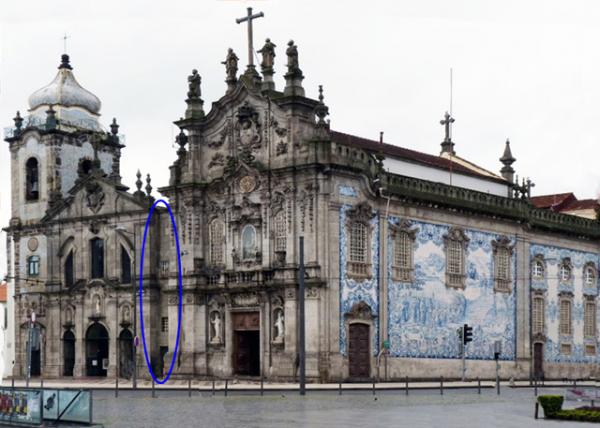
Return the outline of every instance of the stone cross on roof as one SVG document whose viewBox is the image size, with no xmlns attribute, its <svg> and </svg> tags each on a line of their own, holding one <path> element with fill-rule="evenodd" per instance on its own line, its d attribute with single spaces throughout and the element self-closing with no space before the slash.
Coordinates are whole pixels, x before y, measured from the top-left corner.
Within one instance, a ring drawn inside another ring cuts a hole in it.
<svg viewBox="0 0 600 428">
<path fill-rule="evenodd" d="M 253 49 L 253 39 L 252 20 L 257 18 L 264 17 L 264 13 L 260 12 L 252 15 L 252 8 L 248 6 L 247 11 L 247 16 L 240 18 L 236 19 L 236 23 L 240 24 L 247 21 L 248 25 L 247 24 L 248 36 L 248 68 L 254 68 L 253 59 L 254 50 Z"/>
<path fill-rule="evenodd" d="M 444 119 L 440 121 L 440 124 L 445 126 L 445 136 L 444 140 L 441 144 L 442 148 L 442 153 L 448 153 L 455 156 L 454 148 L 453 150 L 454 144 L 452 141 L 451 128 L 452 123 L 455 121 L 447 111 L 444 116 Z"/>
</svg>

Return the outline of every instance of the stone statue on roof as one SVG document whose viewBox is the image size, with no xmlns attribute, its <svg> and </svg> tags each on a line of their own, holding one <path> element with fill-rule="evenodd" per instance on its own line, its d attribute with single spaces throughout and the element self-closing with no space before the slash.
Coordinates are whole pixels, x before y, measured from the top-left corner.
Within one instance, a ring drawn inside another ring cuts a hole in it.
<svg viewBox="0 0 600 428">
<path fill-rule="evenodd" d="M 225 65 L 226 69 L 227 81 L 234 81 L 237 79 L 238 65 L 238 58 L 234 52 L 232 48 L 229 48 L 225 61 L 220 62 Z"/>
<path fill-rule="evenodd" d="M 267 38 L 264 45 L 261 49 L 256 52 L 262 54 L 262 58 L 261 67 L 264 70 L 272 70 L 274 65 L 274 59 L 276 55 L 275 50 L 276 45 L 271 42 L 269 38 Z"/>
<path fill-rule="evenodd" d="M 189 91 L 188 92 L 188 99 L 201 98 L 201 91 L 200 87 L 201 81 L 201 77 L 196 69 L 192 69 L 192 73 L 188 78 Z"/>
<path fill-rule="evenodd" d="M 288 60 L 287 65 L 288 69 L 288 73 L 297 73 L 300 69 L 299 70 L 298 52 L 297 47 L 291 39 L 288 43 L 288 47 L 286 53 Z"/>
</svg>

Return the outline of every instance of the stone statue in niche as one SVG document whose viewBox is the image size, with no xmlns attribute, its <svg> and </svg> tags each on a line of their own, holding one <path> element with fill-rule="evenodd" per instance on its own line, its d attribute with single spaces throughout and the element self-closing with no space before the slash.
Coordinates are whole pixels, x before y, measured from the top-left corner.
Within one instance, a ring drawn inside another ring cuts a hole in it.
<svg viewBox="0 0 600 428">
<path fill-rule="evenodd" d="M 284 318 L 283 309 L 279 308 L 275 310 L 274 333 L 274 337 L 273 341 L 279 343 L 283 342 L 284 338 L 284 329 L 285 327 L 284 322 Z"/>
<path fill-rule="evenodd" d="M 93 307 L 95 316 L 96 315 L 100 315 L 101 313 L 101 300 L 99 295 L 94 295 L 93 300 Z"/>
<path fill-rule="evenodd" d="M 215 344 L 222 344 L 221 331 L 221 314 L 217 311 L 213 311 L 210 318 L 211 330 L 211 336 L 210 343 Z"/>
<path fill-rule="evenodd" d="M 125 305 L 123 309 L 123 313 L 122 315 L 123 321 L 128 322 L 130 321 L 130 309 L 128 305 Z"/>
</svg>

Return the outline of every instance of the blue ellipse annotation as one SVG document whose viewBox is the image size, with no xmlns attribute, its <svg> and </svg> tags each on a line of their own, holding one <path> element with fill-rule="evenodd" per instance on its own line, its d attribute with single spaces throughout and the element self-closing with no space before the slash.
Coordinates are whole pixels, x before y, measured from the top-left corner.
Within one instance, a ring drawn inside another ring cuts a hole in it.
<svg viewBox="0 0 600 428">
<path fill-rule="evenodd" d="M 163 384 L 167 382 L 172 372 L 178 352 L 181 325 L 182 311 L 182 277 L 181 256 L 180 247 L 175 219 L 170 206 L 165 200 L 159 198 L 151 207 L 146 222 L 142 244 L 140 265 L 139 278 L 139 293 L 140 321 L 144 353 L 148 369 L 154 381 L 159 384 Z M 157 205 L 161 203 L 165 205 L 169 213 L 175 239 L 178 265 L 178 288 L 179 292 L 178 307 L 177 332 L 175 347 L 170 365 L 169 370 L 164 379 L 160 380 L 157 379 L 152 369 L 147 349 L 145 335 L 143 309 L 143 299 L 142 295 L 143 285 L 143 270 L 145 246 L 149 227 L 154 210 Z"/>
</svg>

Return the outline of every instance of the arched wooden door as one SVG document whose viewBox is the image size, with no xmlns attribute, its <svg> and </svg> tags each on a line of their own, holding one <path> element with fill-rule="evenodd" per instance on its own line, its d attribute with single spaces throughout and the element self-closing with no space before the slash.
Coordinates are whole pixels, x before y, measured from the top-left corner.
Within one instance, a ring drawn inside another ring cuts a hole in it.
<svg viewBox="0 0 600 428">
<path fill-rule="evenodd" d="M 350 378 L 358 379 L 369 378 L 370 374 L 370 328 L 368 324 L 360 323 L 352 323 L 349 327 L 348 357 L 349 359 L 349 374 Z"/>
<path fill-rule="evenodd" d="M 63 376 L 73 376 L 73 373 L 75 361 L 75 336 L 71 330 L 66 330 L 63 336 Z"/>
<path fill-rule="evenodd" d="M 109 356 L 109 336 L 105 327 L 99 323 L 93 323 L 88 329 L 86 335 L 86 370 L 87 376 L 106 376 L 107 372 L 106 368 Z"/>
</svg>

